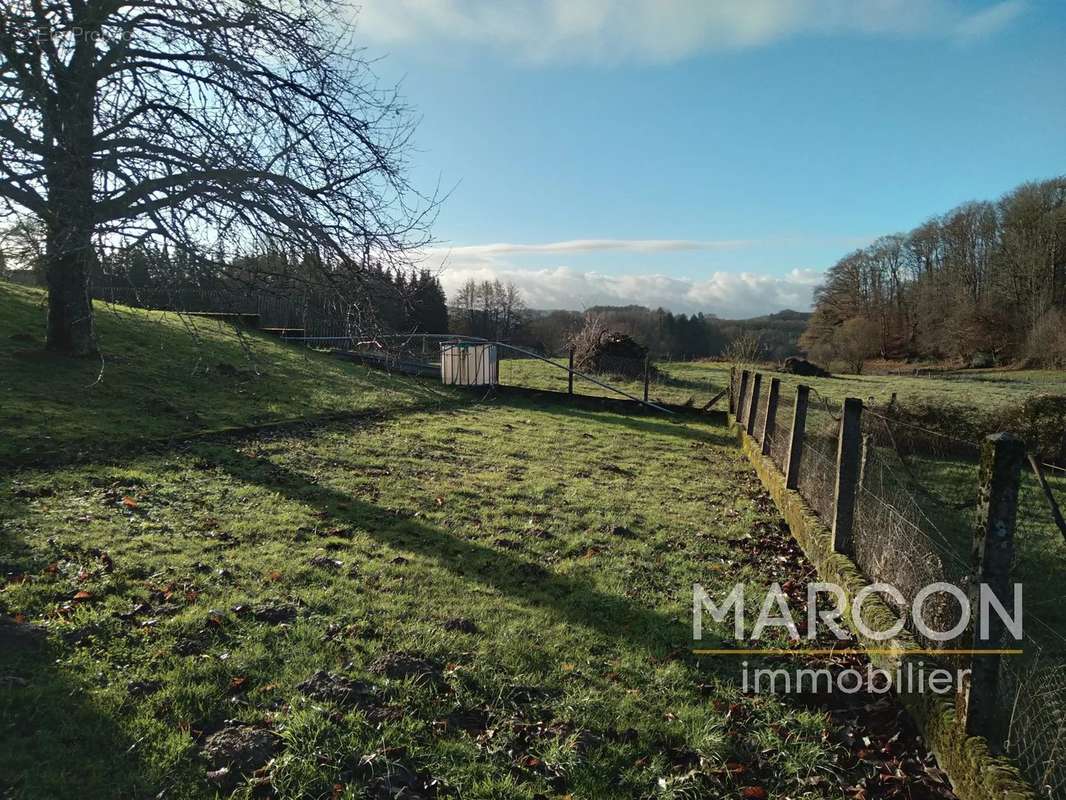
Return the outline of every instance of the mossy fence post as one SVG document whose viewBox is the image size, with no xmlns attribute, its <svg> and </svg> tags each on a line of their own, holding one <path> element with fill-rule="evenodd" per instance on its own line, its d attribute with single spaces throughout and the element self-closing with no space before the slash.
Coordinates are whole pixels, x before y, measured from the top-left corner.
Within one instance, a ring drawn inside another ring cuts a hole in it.
<svg viewBox="0 0 1066 800">
<path fill-rule="evenodd" d="M 786 469 L 786 488 L 794 490 L 798 488 L 799 471 L 801 465 L 805 432 L 805 426 L 809 399 L 810 387 L 801 384 L 797 386 L 793 414 L 793 423 L 790 437 L 788 459 Z"/>
<path fill-rule="evenodd" d="M 736 382 L 736 365 L 730 365 L 729 390 L 729 395 L 728 399 L 729 405 L 728 409 L 729 413 L 735 416 L 737 411 L 735 392 Z"/>
<path fill-rule="evenodd" d="M 741 372 L 737 401 L 737 407 L 735 416 L 738 423 L 742 422 L 744 410 L 745 395 L 749 379 L 749 371 L 745 369 Z"/>
<path fill-rule="evenodd" d="M 1014 598 L 1010 578 L 1010 568 L 1014 550 L 1014 535 L 1021 468 L 1026 455 L 1025 443 L 1011 433 L 999 433 L 986 437 L 982 447 L 977 508 L 973 539 L 973 572 L 969 590 L 971 617 L 970 646 L 974 652 L 969 658 L 970 673 L 959 688 L 958 707 L 967 734 L 984 737 L 997 749 L 1005 739 L 1005 721 L 998 699 L 1000 664 L 1006 626 L 999 614 L 980 602 L 982 585 L 993 593 L 1010 618 L 1015 617 Z"/>
<path fill-rule="evenodd" d="M 766 414 L 763 425 L 761 439 L 761 453 L 768 456 L 771 452 L 771 444 L 776 426 L 776 418 L 779 400 L 780 378 L 772 377 L 770 381 L 767 393 L 767 401 Z"/>
<path fill-rule="evenodd" d="M 832 535 L 833 547 L 835 552 L 851 556 L 854 552 L 853 528 L 855 503 L 859 478 L 862 440 L 861 431 L 862 400 L 855 398 L 846 398 L 843 403 L 838 442 L 837 464 L 835 481 Z"/>
<path fill-rule="evenodd" d="M 749 436 L 753 436 L 757 417 L 758 406 L 762 376 L 760 372 L 755 372 L 752 378 L 750 396 L 745 420 L 746 424 L 746 430 Z"/>
<path fill-rule="evenodd" d="M 649 356 L 645 354 L 643 368 L 643 399 L 646 404 L 649 399 L 649 368 L 650 370 Z"/>
</svg>

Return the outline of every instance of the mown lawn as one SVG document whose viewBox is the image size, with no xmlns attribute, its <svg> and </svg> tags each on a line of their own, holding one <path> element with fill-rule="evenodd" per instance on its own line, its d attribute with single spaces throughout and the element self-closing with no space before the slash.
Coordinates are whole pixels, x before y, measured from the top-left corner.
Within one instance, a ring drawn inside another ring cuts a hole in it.
<svg viewBox="0 0 1066 800">
<path fill-rule="evenodd" d="M 238 797 L 268 790 L 282 797 L 384 797 L 404 785 L 444 796 L 518 798 L 736 795 L 744 785 L 765 788 L 772 796 L 823 797 L 845 754 L 825 714 L 739 693 L 737 661 L 701 663 L 691 655 L 691 585 L 699 580 L 716 592 L 737 579 L 765 586 L 768 573 L 755 562 L 738 561 L 732 542 L 778 524 L 747 464 L 721 427 L 581 411 L 494 404 L 396 415 L 379 421 L 199 442 L 159 454 L 18 473 L 3 486 L 0 611 L 40 630 L 40 642 L 0 652 L 0 782 L 11 797 L 206 797 L 235 788 Z M 274 760 L 250 777 L 204 778 L 212 765 L 199 753 L 206 737 L 229 723 L 265 730 Z M 333 675 L 300 686 L 321 670 Z"/>
</svg>

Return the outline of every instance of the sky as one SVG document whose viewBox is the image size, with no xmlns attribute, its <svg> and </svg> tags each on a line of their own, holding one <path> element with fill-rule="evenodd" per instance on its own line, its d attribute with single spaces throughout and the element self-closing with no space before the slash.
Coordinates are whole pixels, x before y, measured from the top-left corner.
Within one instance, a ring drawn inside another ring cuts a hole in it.
<svg viewBox="0 0 1066 800">
<path fill-rule="evenodd" d="M 439 273 L 449 295 L 468 278 L 513 281 L 533 309 L 632 303 L 736 319 L 789 308 L 808 311 L 819 278 L 836 260 L 880 235 L 904 231 L 967 200 L 994 199 L 1021 182 L 1066 174 L 1066 1 L 1045 0 L 545 0 L 361 0 L 355 33 L 383 84 L 396 84 L 419 118 L 409 177 L 422 192 L 443 196 L 424 263 Z"/>
</svg>

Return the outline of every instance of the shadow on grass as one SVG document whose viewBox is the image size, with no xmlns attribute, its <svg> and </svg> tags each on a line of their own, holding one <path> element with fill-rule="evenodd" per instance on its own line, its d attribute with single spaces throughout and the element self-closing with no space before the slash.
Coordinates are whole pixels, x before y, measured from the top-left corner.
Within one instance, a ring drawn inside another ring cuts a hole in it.
<svg viewBox="0 0 1066 800">
<path fill-rule="evenodd" d="M 28 624 L 0 624 L 0 798 L 65 798 L 76 785 L 79 798 L 148 797 L 151 773 L 139 756 L 137 745 L 126 736 L 104 709 L 97 707 L 83 685 L 63 673 L 56 662 L 63 654 L 60 647 L 42 634 L 36 637 Z"/>
<path fill-rule="evenodd" d="M 510 397 L 501 393 L 487 399 L 486 404 L 546 413 L 565 417 L 584 422 L 620 427 L 636 433 L 675 437 L 692 441 L 701 441 L 712 445 L 735 448 L 737 444 L 735 436 L 729 434 L 725 427 L 697 418 L 668 416 L 661 412 L 650 411 L 639 416 L 632 416 L 609 409 L 594 410 L 572 405 L 566 401 L 535 403 L 526 399 Z"/>
<path fill-rule="evenodd" d="M 367 531 L 374 540 L 431 560 L 452 573 L 491 587 L 533 607 L 547 607 L 560 618 L 611 637 L 622 638 L 659 658 L 676 657 L 691 646 L 691 629 L 673 618 L 596 589 L 584 582 L 560 575 L 533 562 L 504 551 L 458 538 L 452 534 L 412 518 L 396 514 L 342 492 L 316 484 L 312 479 L 265 459 L 252 457 L 230 450 L 215 450 L 212 454 L 219 466 L 241 481 L 261 486 L 295 501 L 315 505 L 319 510 Z M 723 646 L 723 640 L 705 637 L 703 647 Z"/>
</svg>

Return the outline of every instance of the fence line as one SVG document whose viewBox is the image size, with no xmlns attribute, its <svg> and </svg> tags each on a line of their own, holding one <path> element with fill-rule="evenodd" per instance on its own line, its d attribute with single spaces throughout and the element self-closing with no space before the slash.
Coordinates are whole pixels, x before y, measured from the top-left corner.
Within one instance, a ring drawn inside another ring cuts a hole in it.
<svg viewBox="0 0 1066 800">
<path fill-rule="evenodd" d="M 855 399 L 861 418 L 861 458 L 846 476 L 855 482 L 853 523 L 839 542 L 871 581 L 889 583 L 899 589 L 908 608 L 920 588 L 939 581 L 954 584 L 969 594 L 980 584 L 999 585 L 997 596 L 1006 606 L 1009 571 L 1015 568 L 1009 557 L 995 556 L 996 548 L 986 544 L 986 538 L 1004 530 L 1003 524 L 992 525 L 988 516 L 1006 503 L 1011 551 L 1024 445 L 996 436 L 980 444 L 928 429 L 861 406 Z M 1027 609 L 1024 614 L 1023 656 L 1014 658 L 984 655 L 970 659 L 974 684 L 961 694 L 961 717 L 969 732 L 982 735 L 1012 756 L 1042 797 L 1066 799 L 1066 639 L 1060 626 Z M 747 370 L 731 371 L 729 405 L 739 425 L 761 443 L 763 452 L 788 476 L 795 472 L 794 487 L 830 529 L 838 523 L 843 450 L 840 437 L 849 404 L 836 412 L 822 396 L 800 415 L 807 390 L 802 386 L 793 397 L 780 396 L 776 403 L 752 398 L 752 390 L 765 383 Z M 924 606 L 925 618 L 933 630 L 948 630 L 960 621 L 961 607 L 944 593 L 931 595 Z M 992 464 L 1013 451 L 1013 477 L 995 476 Z M 953 645 L 926 637 L 911 624 L 922 648 L 939 649 Z M 793 417 L 805 424 L 792 433 Z M 972 646 L 987 646 L 974 636 Z M 753 409 L 761 418 L 748 420 Z M 941 489 L 929 485 L 944 479 Z M 776 419 L 766 420 L 773 407 Z M 1044 576 L 1053 586 L 1056 576 Z M 973 637 L 971 626 L 962 635 Z"/>
</svg>

